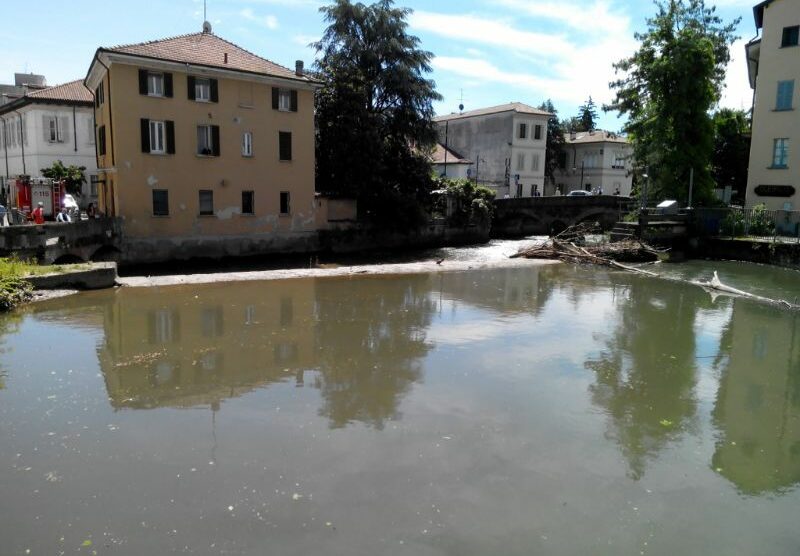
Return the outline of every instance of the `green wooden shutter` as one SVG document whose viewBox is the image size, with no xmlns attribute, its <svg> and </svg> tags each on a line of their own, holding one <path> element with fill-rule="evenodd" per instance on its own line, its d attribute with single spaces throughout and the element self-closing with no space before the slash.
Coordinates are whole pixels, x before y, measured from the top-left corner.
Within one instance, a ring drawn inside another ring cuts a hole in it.
<svg viewBox="0 0 800 556">
<path fill-rule="evenodd" d="M 140 69 L 138 73 L 139 79 L 139 93 L 142 95 L 147 95 L 148 91 L 147 82 L 148 74 L 147 70 Z"/>
<path fill-rule="evenodd" d="M 150 153 L 149 119 L 142 118 L 140 121 L 141 139 L 141 149 L 143 153 Z"/>
<path fill-rule="evenodd" d="M 219 101 L 218 90 L 218 81 L 215 79 L 210 79 L 210 98 L 211 102 L 217 103 Z"/>
<path fill-rule="evenodd" d="M 188 100 L 196 100 L 195 83 L 195 76 L 187 76 Z"/>
<path fill-rule="evenodd" d="M 171 73 L 164 73 L 164 93 L 165 97 L 172 98 L 173 96 L 173 77 Z"/>
<path fill-rule="evenodd" d="M 296 90 L 292 90 L 291 93 L 291 111 L 293 112 L 297 112 L 298 110 L 298 93 Z"/>
<path fill-rule="evenodd" d="M 213 141 L 212 150 L 212 154 L 215 156 L 220 156 L 220 133 L 219 126 L 215 125 L 211 126 L 212 132 L 212 143 Z"/>
<path fill-rule="evenodd" d="M 279 88 L 273 86 L 272 91 L 272 107 L 275 111 L 279 109 Z"/>
<path fill-rule="evenodd" d="M 166 149 L 168 154 L 175 154 L 175 142 L 174 121 L 165 121 L 166 141 Z"/>
</svg>

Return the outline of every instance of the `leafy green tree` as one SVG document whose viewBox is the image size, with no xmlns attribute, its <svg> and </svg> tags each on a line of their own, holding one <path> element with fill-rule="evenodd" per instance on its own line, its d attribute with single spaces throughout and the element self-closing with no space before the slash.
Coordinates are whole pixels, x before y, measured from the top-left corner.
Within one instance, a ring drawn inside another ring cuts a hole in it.
<svg viewBox="0 0 800 556">
<path fill-rule="evenodd" d="M 441 99 L 432 80 L 427 79 L 432 54 L 419 48 L 419 39 L 407 33 L 409 9 L 393 7 L 393 0 L 382 0 L 370 5 L 343 0 L 337 0 L 320 9 L 329 25 L 320 41 L 314 44 L 318 55 L 315 71 L 324 84 L 316 97 L 317 137 L 317 189 L 325 193 L 352 196 L 358 199 L 360 217 L 385 226 L 410 227 L 420 223 L 429 202 L 432 183 L 430 161 L 425 154 L 437 141 L 437 126 L 432 122 L 434 101 Z"/>
<path fill-rule="evenodd" d="M 82 185 L 86 183 L 85 173 L 86 167 L 82 166 L 79 167 L 74 165 L 65 166 L 61 160 L 56 160 L 51 167 L 41 169 L 41 173 L 43 177 L 50 178 L 56 181 L 64 181 L 67 193 L 80 196 Z"/>
<path fill-rule="evenodd" d="M 735 199 L 738 205 L 744 201 L 747 181 L 750 146 L 750 125 L 746 112 L 741 110 L 721 109 L 713 115 L 714 133 L 714 149 L 712 161 L 712 177 L 718 188 L 729 186 L 738 193 Z"/>
<path fill-rule="evenodd" d="M 579 128 L 573 131 L 591 131 L 596 129 L 596 124 L 598 117 L 597 109 L 595 104 L 593 101 L 591 96 L 589 96 L 588 101 L 583 105 L 579 107 L 578 122 Z"/>
<path fill-rule="evenodd" d="M 548 118 L 547 133 L 547 140 L 544 169 L 545 173 L 545 179 L 555 184 L 555 172 L 559 165 L 560 159 L 563 155 L 564 151 L 565 139 L 564 128 L 558 117 L 558 113 L 551 100 L 549 99 L 539 106 L 539 109 L 549 112 L 552 115 Z"/>
<path fill-rule="evenodd" d="M 648 20 L 646 32 L 634 35 L 641 42 L 637 52 L 614 65 L 616 71 L 625 75 L 610 85 L 616 90 L 616 98 L 604 109 L 617 111 L 629 117 L 625 130 L 629 133 L 638 165 L 649 168 L 650 200 L 672 198 L 687 202 L 690 170 L 694 169 L 695 182 L 694 199 L 698 205 L 712 202 L 714 185 L 711 173 L 711 163 L 714 147 L 714 127 L 709 113 L 720 97 L 726 66 L 730 59 L 729 46 L 736 38 L 733 32 L 740 19 L 726 25 L 715 13 L 715 8 L 707 8 L 703 0 L 656 1 L 657 14 Z"/>
</svg>

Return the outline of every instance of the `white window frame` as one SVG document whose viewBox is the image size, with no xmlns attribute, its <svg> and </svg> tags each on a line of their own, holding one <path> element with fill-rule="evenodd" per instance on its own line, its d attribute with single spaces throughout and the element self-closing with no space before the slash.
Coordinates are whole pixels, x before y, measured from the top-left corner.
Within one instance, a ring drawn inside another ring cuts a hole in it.
<svg viewBox="0 0 800 556">
<path fill-rule="evenodd" d="M 201 102 L 211 102 L 211 80 L 208 78 L 195 78 L 195 100 Z"/>
<path fill-rule="evenodd" d="M 533 153 L 532 158 L 532 171 L 537 172 L 539 171 L 540 167 L 540 154 L 538 153 Z"/>
<path fill-rule="evenodd" d="M 253 135 L 251 131 L 247 131 L 242 133 L 242 157 L 253 157 Z"/>
<path fill-rule="evenodd" d="M 197 125 L 198 135 L 197 154 L 201 156 L 213 156 L 214 148 L 213 142 L 212 125 Z M 206 144 L 206 147 L 209 153 L 203 153 L 201 147 L 201 129 L 205 130 L 203 133 Z"/>
<path fill-rule="evenodd" d="M 789 150 L 789 138 L 775 138 L 773 145 L 773 153 L 772 168 L 784 169 L 788 168 Z"/>
<path fill-rule="evenodd" d="M 279 111 L 286 112 L 291 112 L 291 90 L 287 89 L 279 89 L 278 100 L 278 107 Z"/>
<path fill-rule="evenodd" d="M 53 116 L 48 116 L 48 142 L 53 143 L 59 142 L 59 137 L 60 135 L 59 131 L 58 118 Z"/>
<path fill-rule="evenodd" d="M 517 158 L 517 171 L 524 171 L 525 169 L 525 163 L 526 157 L 525 153 L 518 153 Z"/>
<path fill-rule="evenodd" d="M 147 72 L 147 92 L 148 96 L 160 97 L 164 97 L 165 93 L 165 78 L 163 73 L 157 72 Z"/>
<path fill-rule="evenodd" d="M 155 154 L 165 154 L 166 150 L 165 139 L 165 121 L 151 120 L 149 122 L 149 137 L 150 153 Z"/>
</svg>

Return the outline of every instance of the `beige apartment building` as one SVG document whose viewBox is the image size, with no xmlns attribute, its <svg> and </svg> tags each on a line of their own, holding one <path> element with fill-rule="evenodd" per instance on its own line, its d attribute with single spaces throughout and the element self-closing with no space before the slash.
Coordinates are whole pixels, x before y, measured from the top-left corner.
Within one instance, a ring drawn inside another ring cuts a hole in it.
<svg viewBox="0 0 800 556">
<path fill-rule="evenodd" d="M 800 4 L 797 0 L 767 0 L 754 7 L 755 26 L 762 31 L 761 36 L 747 44 L 747 49 L 750 83 L 755 91 L 753 114 L 752 138 L 746 201 L 748 208 L 763 203 L 770 209 L 799 210 L 797 188 L 800 183 L 800 150 L 797 145 L 800 138 L 800 119 L 797 114 L 800 71 Z"/>
<path fill-rule="evenodd" d="M 294 71 L 255 55 L 213 34 L 207 22 L 202 32 L 137 44 L 98 49 L 83 83 L 96 94 L 94 104 L 100 212 L 121 219 L 121 260 L 140 262 L 199 256 L 245 255 L 268 252 L 304 250 L 316 240 L 315 162 L 314 157 L 314 92 L 319 83 L 305 75 L 300 61 Z"/>
</svg>

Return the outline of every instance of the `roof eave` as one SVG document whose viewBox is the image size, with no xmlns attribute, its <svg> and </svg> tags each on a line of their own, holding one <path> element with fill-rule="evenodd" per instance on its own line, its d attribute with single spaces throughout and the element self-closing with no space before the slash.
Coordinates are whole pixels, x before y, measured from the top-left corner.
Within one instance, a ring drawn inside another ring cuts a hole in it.
<svg viewBox="0 0 800 556">
<path fill-rule="evenodd" d="M 29 105 L 38 104 L 68 106 L 85 107 L 93 107 L 93 101 L 85 101 L 66 99 L 61 99 L 39 98 L 27 96 L 23 96 L 9 103 L 0 106 L 0 116 L 20 109 Z"/>
<path fill-rule="evenodd" d="M 754 18 L 756 27 L 757 29 L 761 29 L 763 26 L 763 16 L 764 10 L 775 0 L 766 0 L 753 7 Z"/>
<path fill-rule="evenodd" d="M 306 86 L 311 89 L 320 89 L 323 85 L 321 81 L 307 77 L 291 77 L 278 75 L 269 73 L 257 72 L 233 68 L 227 68 L 222 66 L 181 62 L 157 57 L 138 54 L 134 54 L 101 47 L 97 51 L 94 59 L 88 73 L 85 83 L 90 90 L 92 89 L 87 82 L 96 62 L 101 55 L 105 55 L 112 63 L 114 58 L 123 60 L 130 59 L 132 61 L 143 60 L 175 66 L 176 69 L 196 68 L 224 73 L 231 73 L 264 78 Z"/>
</svg>

